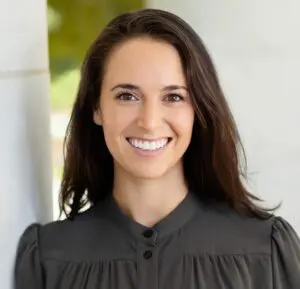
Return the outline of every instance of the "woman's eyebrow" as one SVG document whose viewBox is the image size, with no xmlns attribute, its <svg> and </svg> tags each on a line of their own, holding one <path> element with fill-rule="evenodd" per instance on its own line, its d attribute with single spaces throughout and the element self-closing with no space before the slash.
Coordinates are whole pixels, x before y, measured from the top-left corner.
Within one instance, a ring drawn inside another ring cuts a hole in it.
<svg viewBox="0 0 300 289">
<path fill-rule="evenodd" d="M 111 90 L 112 91 L 118 88 L 134 90 L 140 90 L 140 87 L 131 83 L 120 83 L 122 84 L 118 84 L 112 87 Z M 161 90 L 166 91 L 170 91 L 174 90 L 183 89 L 188 91 L 187 87 L 186 86 L 178 85 L 169 85 L 167 86 L 166 86 Z"/>
<path fill-rule="evenodd" d="M 187 87 L 182 85 L 169 85 L 165 87 L 164 86 L 163 91 L 169 91 L 183 89 L 188 91 Z"/>
<path fill-rule="evenodd" d="M 129 83 L 120 83 L 122 84 L 118 84 L 112 87 L 111 90 L 112 91 L 118 88 L 126 89 L 135 90 L 141 90 L 139 89 L 141 88 L 136 85 Z"/>
</svg>

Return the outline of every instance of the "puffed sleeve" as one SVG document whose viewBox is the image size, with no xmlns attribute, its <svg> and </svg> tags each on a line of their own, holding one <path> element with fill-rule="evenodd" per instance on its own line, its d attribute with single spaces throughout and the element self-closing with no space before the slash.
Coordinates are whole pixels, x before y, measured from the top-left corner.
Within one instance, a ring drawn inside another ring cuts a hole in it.
<svg viewBox="0 0 300 289">
<path fill-rule="evenodd" d="M 32 224 L 24 231 L 19 241 L 16 258 L 15 269 L 15 289 L 43 289 L 42 270 L 40 260 L 39 249 L 39 245 L 38 238 L 40 226 L 39 224 Z"/>
<path fill-rule="evenodd" d="M 274 222 L 273 226 L 272 237 L 272 256 L 273 278 L 273 288 L 278 289 L 300 289 L 300 242 L 299 238 L 297 234 L 293 228 L 287 221 L 280 217 L 277 217 Z"/>
</svg>

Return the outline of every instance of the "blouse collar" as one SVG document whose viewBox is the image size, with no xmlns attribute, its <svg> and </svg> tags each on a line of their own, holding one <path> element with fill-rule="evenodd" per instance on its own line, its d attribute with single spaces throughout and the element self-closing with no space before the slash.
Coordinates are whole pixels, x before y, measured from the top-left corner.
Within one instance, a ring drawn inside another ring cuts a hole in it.
<svg viewBox="0 0 300 289">
<path fill-rule="evenodd" d="M 130 217 L 123 213 L 116 201 L 111 194 L 109 196 L 101 208 L 101 210 L 105 217 L 111 221 L 118 227 L 126 233 L 131 235 L 134 239 L 150 244 L 155 245 L 155 243 L 165 236 L 179 229 L 185 225 L 195 214 L 199 210 L 200 206 L 200 202 L 193 192 L 189 192 L 180 204 L 168 215 L 152 227 L 147 227 L 137 222 Z"/>
</svg>

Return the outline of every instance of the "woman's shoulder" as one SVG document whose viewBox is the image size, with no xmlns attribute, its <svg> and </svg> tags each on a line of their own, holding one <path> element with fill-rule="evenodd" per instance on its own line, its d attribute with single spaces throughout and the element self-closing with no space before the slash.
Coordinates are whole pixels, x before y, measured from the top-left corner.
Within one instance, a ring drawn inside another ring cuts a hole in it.
<svg viewBox="0 0 300 289">
<path fill-rule="evenodd" d="M 266 234 L 270 236 L 273 227 L 276 223 L 277 217 L 275 215 L 266 213 L 264 217 L 259 217 L 255 215 L 245 211 L 243 212 L 239 212 L 235 209 L 231 207 L 227 204 L 222 203 L 218 204 L 203 205 L 202 208 L 201 218 L 203 218 L 207 224 L 211 223 L 213 226 L 217 227 L 221 230 L 232 230 L 236 232 L 241 231 L 245 232 L 253 233 L 257 236 L 261 233 Z"/>
<path fill-rule="evenodd" d="M 196 220 L 197 226 L 201 226 L 202 230 L 198 233 L 202 235 L 204 230 L 208 240 L 208 246 L 213 243 L 215 247 L 219 249 L 221 253 L 244 254 L 272 255 L 275 249 L 274 242 L 278 244 L 279 247 L 288 246 L 293 242 L 293 246 L 298 246 L 297 242 L 298 236 L 296 232 L 289 222 L 282 217 L 271 214 L 265 218 L 261 218 L 239 213 L 235 210 L 225 205 L 219 205 L 217 206 L 204 206 L 204 208 Z M 204 238 L 200 236 L 199 238 Z"/>
<path fill-rule="evenodd" d="M 40 235 L 41 241 L 45 247 L 50 246 L 54 243 L 60 243 L 65 244 L 74 243 L 75 240 L 80 243 L 88 242 L 92 238 L 99 241 L 106 235 L 111 228 L 111 223 L 102 215 L 100 210 L 97 211 L 93 206 L 87 210 L 76 215 L 74 218 L 55 221 L 46 224 L 40 227 Z"/>
<path fill-rule="evenodd" d="M 35 223 L 32 224 L 27 227 L 22 234 L 19 243 L 19 252 L 26 250 L 30 250 L 34 247 L 37 248 L 42 259 L 54 255 L 58 252 L 72 252 L 81 251 L 87 253 L 100 246 L 104 244 L 109 243 L 109 239 L 116 235 L 118 230 L 104 217 L 99 214 L 95 214 L 94 209 L 92 208 L 84 212 L 79 214 L 72 220 L 68 219 L 53 221 L 45 224 Z"/>
<path fill-rule="evenodd" d="M 33 223 L 26 227 L 21 234 L 18 244 L 15 265 L 15 278 L 16 288 L 25 288 L 25 283 L 28 288 L 44 288 L 43 282 L 43 269 L 49 260 L 52 262 L 66 263 L 65 262 L 71 263 L 80 261 L 93 260 L 97 259 L 106 252 L 108 252 L 112 234 L 108 233 L 111 227 L 105 219 L 101 215 L 94 214 L 93 208 L 86 211 L 86 212 L 79 214 L 72 220 L 64 219 L 66 220 L 53 221 L 45 224 L 37 223 Z"/>
</svg>

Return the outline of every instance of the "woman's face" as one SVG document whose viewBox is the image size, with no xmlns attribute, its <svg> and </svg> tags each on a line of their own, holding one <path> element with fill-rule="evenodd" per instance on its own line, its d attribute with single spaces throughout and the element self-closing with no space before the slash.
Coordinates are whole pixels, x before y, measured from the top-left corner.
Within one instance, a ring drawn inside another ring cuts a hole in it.
<svg viewBox="0 0 300 289">
<path fill-rule="evenodd" d="M 179 55 L 176 49 L 168 43 L 147 38 L 134 38 L 123 43 L 115 48 L 108 59 L 101 88 L 99 109 L 94 112 L 94 123 L 103 126 L 104 135 L 107 146 L 114 159 L 115 171 L 125 173 L 137 178 L 148 179 L 159 178 L 175 170 L 182 170 L 182 158 L 191 140 L 192 131 L 194 120 L 194 112 L 188 92 L 185 77 L 183 72 Z"/>
</svg>

